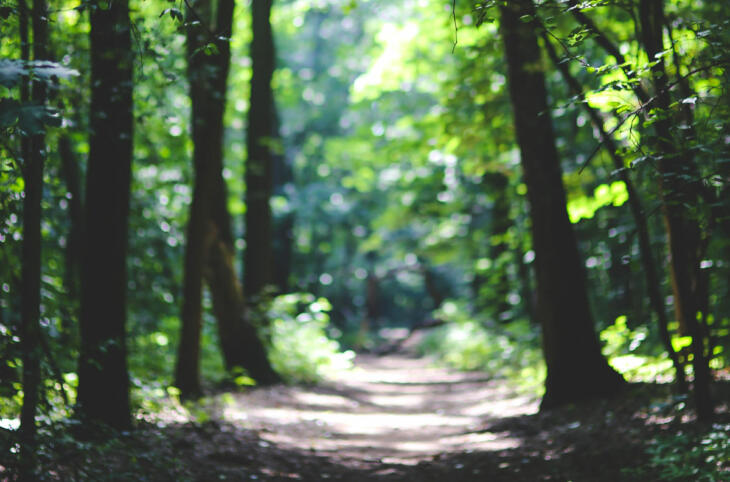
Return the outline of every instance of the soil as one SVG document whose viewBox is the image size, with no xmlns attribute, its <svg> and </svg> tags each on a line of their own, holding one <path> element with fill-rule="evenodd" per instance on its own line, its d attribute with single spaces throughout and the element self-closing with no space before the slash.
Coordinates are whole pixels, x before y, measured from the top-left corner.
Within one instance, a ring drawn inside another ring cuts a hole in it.
<svg viewBox="0 0 730 482">
<path fill-rule="evenodd" d="M 211 398 L 204 408 L 206 422 L 194 422 L 179 413 L 161 413 L 140 423 L 136 431 L 124 435 L 118 445 L 96 453 L 92 445 L 77 443 L 64 454 L 55 452 L 43 477 L 50 480 L 332 481 L 602 481 L 647 480 L 647 474 L 630 470 L 646 462 L 645 453 L 650 440 L 663 434 L 697 430 L 697 426 L 665 384 L 635 385 L 613 400 L 605 400 L 538 413 L 537 401 L 515 392 L 505 380 L 478 373 L 465 373 L 434 367 L 430 360 L 400 353 L 384 356 L 358 355 L 355 369 L 317 386 L 272 386 Z"/>
</svg>

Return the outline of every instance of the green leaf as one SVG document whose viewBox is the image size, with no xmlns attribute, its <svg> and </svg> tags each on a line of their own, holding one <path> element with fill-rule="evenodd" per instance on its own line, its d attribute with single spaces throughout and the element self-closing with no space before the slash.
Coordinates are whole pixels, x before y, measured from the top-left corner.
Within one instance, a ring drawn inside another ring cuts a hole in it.
<svg viewBox="0 0 730 482">
<path fill-rule="evenodd" d="M 672 346 L 675 351 L 679 351 L 683 348 L 691 345 L 692 341 L 692 336 L 682 336 L 680 337 L 676 336 L 672 338 Z"/>
</svg>

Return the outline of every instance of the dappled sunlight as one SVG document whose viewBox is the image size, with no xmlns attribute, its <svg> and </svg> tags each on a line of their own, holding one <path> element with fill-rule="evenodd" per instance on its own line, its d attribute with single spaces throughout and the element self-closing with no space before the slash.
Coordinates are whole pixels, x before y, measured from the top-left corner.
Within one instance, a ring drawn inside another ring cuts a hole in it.
<svg viewBox="0 0 730 482">
<path fill-rule="evenodd" d="M 222 418 L 241 427 L 258 431 L 262 440 L 283 447 L 304 450 L 352 461 L 367 461 L 378 460 L 389 463 L 409 465 L 431 459 L 439 454 L 513 449 L 520 445 L 520 440 L 505 433 L 484 431 L 490 419 L 536 413 L 537 407 L 533 400 L 514 394 L 501 380 L 491 379 L 483 373 L 460 372 L 434 367 L 429 359 L 398 356 L 384 357 L 359 356 L 354 369 L 335 376 L 319 387 L 275 387 L 258 389 L 234 395 L 221 411 Z"/>
</svg>

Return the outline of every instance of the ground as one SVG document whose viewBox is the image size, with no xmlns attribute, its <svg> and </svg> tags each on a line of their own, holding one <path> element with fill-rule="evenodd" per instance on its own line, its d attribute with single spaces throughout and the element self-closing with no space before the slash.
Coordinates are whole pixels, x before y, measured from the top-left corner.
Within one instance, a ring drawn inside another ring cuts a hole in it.
<svg viewBox="0 0 730 482">
<path fill-rule="evenodd" d="M 538 414 L 536 400 L 516 394 L 505 380 L 480 373 L 465 373 L 434 367 L 430 359 L 401 354 L 358 356 L 355 369 L 317 386 L 273 386 L 210 398 L 196 423 L 176 411 L 152 415 L 135 430 L 102 451 L 91 444 L 62 445 L 50 460 L 44 478 L 59 480 L 140 480 L 211 481 L 215 480 L 348 481 L 595 481 L 654 480 L 659 477 L 630 470 L 646 462 L 645 450 L 650 440 L 664 433 L 695 430 L 692 418 L 678 411 L 667 385 L 637 385 L 611 401 L 599 401 Z"/>
</svg>

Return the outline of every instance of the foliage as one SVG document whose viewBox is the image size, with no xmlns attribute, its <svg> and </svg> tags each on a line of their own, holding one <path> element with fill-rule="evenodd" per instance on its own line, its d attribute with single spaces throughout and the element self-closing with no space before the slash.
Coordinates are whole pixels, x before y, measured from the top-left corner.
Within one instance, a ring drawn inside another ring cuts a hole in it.
<svg viewBox="0 0 730 482">
<path fill-rule="evenodd" d="M 412 327 L 433 314 L 447 323 L 427 336 L 421 350 L 454 367 L 511 376 L 535 393 L 544 373 L 534 309 L 534 273 L 527 200 L 514 137 L 498 23 L 489 7 L 496 2 L 468 2 L 371 0 L 347 2 L 301 0 L 275 3 L 272 19 L 279 53 L 274 85 L 282 137 L 279 151 L 293 175 L 277 188 L 271 204 L 278 222 L 292 218 L 290 292 L 275 299 L 269 308 L 271 360 L 287 381 L 311 383 L 352 363 L 352 353 L 342 350 L 336 340 L 355 340 L 384 327 Z M 592 306 L 610 364 L 634 381 L 667 376 L 671 365 L 659 339 L 647 299 L 635 226 L 620 172 L 629 173 L 645 206 L 653 258 L 665 261 L 667 238 L 662 223 L 653 125 L 662 118 L 691 112 L 690 121 L 672 123 L 680 154 L 690 156 L 699 168 L 691 181 L 707 195 L 687 208 L 706 234 L 701 270 L 709 288 L 706 318 L 711 335 L 714 370 L 727 369 L 730 350 L 730 239 L 728 182 L 730 178 L 729 7 L 722 2 L 667 0 L 666 64 L 669 77 L 687 80 L 671 86 L 670 112 L 655 108 L 642 110 L 633 88 L 650 84 L 653 60 L 643 54 L 631 2 L 581 2 L 581 8 L 618 47 L 625 65 L 602 48 L 597 32 L 577 24 L 565 2 L 538 2 L 537 19 L 584 90 L 583 97 L 572 92 L 547 57 L 541 66 L 547 77 L 553 119 L 569 202 L 568 209 L 584 258 Z M 67 264 L 72 194 L 57 147 L 60 136 L 68 136 L 78 162 L 82 186 L 88 149 L 88 22 L 84 13 L 86 2 L 62 1 L 50 13 L 51 47 L 58 62 L 21 62 L 16 8 L 2 6 L 0 58 L 0 418 L 3 425 L 14 425 L 22 400 L 19 333 L 23 179 L 18 153 L 23 136 L 47 129 L 48 149 L 44 186 L 42 325 L 48 349 L 44 356 L 44 416 L 56 422 L 70 411 L 61 398 L 61 385 L 73 404 L 76 384 L 78 294 Z M 185 228 L 192 195 L 190 112 L 185 66 L 183 3 L 164 0 L 132 1 L 135 43 L 135 143 L 128 260 L 128 357 L 135 408 L 141 415 L 181 408 L 169 388 L 178 344 Z M 225 132 L 225 171 L 237 258 L 244 252 L 244 124 L 251 73 L 249 8 L 236 8 Z M 658 471 L 663 462 L 677 470 L 672 477 L 704 477 L 703 449 L 721 445 L 699 444 L 700 456 L 689 448 L 701 440 L 677 437 L 657 440 L 652 465 Z M 203 377 L 214 382 L 225 379 L 209 298 L 205 298 L 201 360 Z M 48 106 L 21 105 L 17 85 L 27 74 L 54 87 L 62 79 Z M 624 165 L 618 170 L 585 110 L 593 107 L 604 121 Z M 671 311 L 670 278 L 660 263 L 660 291 Z M 691 341 L 671 325 L 674 347 L 678 352 Z M 369 303 L 369 280 L 376 280 L 375 310 Z M 235 373 L 233 382 L 248 384 L 244 373 Z"/>
<path fill-rule="evenodd" d="M 600 332 L 600 338 L 604 345 L 602 351 L 603 355 L 608 359 L 610 365 L 631 381 L 655 381 L 659 378 L 672 377 L 672 363 L 666 353 L 660 352 L 657 355 L 656 342 L 651 346 L 644 344 L 649 334 L 649 329 L 645 326 L 639 326 L 633 330 L 627 327 L 627 316 L 619 316 L 612 325 L 608 326 Z"/>
<path fill-rule="evenodd" d="M 476 319 L 465 304 L 449 300 L 435 314 L 441 319 L 450 320 L 444 325 L 436 328 L 424 338 L 419 348 L 423 354 L 435 356 L 438 361 L 452 367 L 463 370 L 479 370 L 495 376 L 507 376 L 521 390 L 536 396 L 540 396 L 544 374 L 544 367 L 535 331 L 526 320 L 517 320 L 503 324 L 497 324 Z"/>
<path fill-rule="evenodd" d="M 636 470 L 629 470 L 626 472 L 639 478 L 649 477 L 656 480 L 675 480 L 712 481 L 725 480 L 730 469 L 730 425 L 715 424 L 705 432 L 698 434 L 689 434 L 681 433 L 660 437 L 652 441 L 646 453 L 649 459 L 648 463 Z"/>
<path fill-rule="evenodd" d="M 351 351 L 341 351 L 338 343 L 331 337 L 337 332 L 330 329 L 328 312 L 332 309 L 330 303 L 324 298 L 315 298 L 312 294 L 300 293 L 294 293 L 275 297 L 269 310 L 271 345 L 269 356 L 273 366 L 287 381 L 311 383 L 319 381 L 328 374 L 351 368 L 354 355 Z"/>
</svg>

